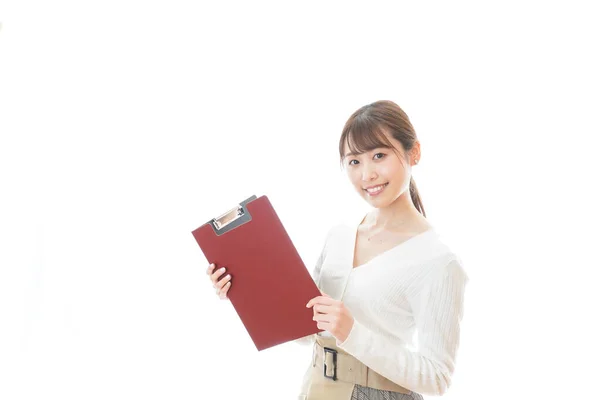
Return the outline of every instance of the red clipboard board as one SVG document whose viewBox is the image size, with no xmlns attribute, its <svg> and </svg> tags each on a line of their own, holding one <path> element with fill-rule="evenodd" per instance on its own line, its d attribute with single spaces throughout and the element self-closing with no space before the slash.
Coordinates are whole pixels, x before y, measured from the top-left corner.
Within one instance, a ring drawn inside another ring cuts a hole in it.
<svg viewBox="0 0 600 400">
<path fill-rule="evenodd" d="M 248 333 L 259 351 L 321 331 L 313 320 L 313 310 L 305 307 L 308 301 L 321 294 L 281 222 L 268 198 L 252 196 L 228 212 L 207 222 L 192 232 L 195 239 L 209 263 L 215 263 L 217 268 L 224 267 L 231 276 L 231 286 L 228 292 L 228 296 Z"/>
</svg>

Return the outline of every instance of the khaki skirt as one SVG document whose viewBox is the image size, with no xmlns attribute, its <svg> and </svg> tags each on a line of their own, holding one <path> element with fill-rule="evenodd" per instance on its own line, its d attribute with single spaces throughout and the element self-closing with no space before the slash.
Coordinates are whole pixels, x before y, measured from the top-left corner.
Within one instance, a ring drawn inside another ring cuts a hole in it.
<svg viewBox="0 0 600 400">
<path fill-rule="evenodd" d="M 336 339 L 332 337 L 323 337 L 316 334 L 316 340 L 314 344 L 312 362 L 305 374 L 300 394 L 297 400 L 424 400 L 421 395 L 396 384 L 367 367 L 351 355 L 336 346 Z"/>
</svg>

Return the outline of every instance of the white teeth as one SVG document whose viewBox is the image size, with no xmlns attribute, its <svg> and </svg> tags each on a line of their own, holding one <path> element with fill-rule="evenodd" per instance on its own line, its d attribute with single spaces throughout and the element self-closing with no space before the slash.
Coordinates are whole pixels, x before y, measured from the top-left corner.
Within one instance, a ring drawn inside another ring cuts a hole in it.
<svg viewBox="0 0 600 400">
<path fill-rule="evenodd" d="M 368 189 L 366 189 L 368 192 L 373 193 L 378 191 L 382 189 L 385 185 L 384 183 L 384 185 L 380 185 L 380 186 Z"/>
</svg>

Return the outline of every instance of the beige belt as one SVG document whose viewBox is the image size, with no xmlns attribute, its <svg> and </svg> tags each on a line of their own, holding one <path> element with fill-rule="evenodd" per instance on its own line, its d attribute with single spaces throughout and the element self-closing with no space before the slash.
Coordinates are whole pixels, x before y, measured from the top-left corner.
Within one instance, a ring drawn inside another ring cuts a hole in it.
<svg viewBox="0 0 600 400">
<path fill-rule="evenodd" d="M 351 355 L 336 346 L 336 339 L 332 337 L 323 337 L 316 334 L 316 339 L 313 352 L 313 368 L 317 368 L 322 371 L 317 374 L 323 376 L 325 380 L 337 381 L 354 384 L 381 390 L 410 394 L 411 391 L 393 382 L 374 371 Z"/>
</svg>

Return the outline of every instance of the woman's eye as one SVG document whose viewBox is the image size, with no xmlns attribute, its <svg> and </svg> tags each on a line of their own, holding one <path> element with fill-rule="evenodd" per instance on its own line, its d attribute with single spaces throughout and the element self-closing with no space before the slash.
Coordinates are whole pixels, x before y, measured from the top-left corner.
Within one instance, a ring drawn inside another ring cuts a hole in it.
<svg viewBox="0 0 600 400">
<path fill-rule="evenodd" d="M 376 153 L 374 156 L 375 159 L 380 159 L 386 156 L 385 155 L 384 153 Z M 349 161 L 349 165 L 355 165 L 359 162 L 358 161 L 354 159 Z M 352 163 L 355 162 L 357 162 L 356 163 Z"/>
</svg>

